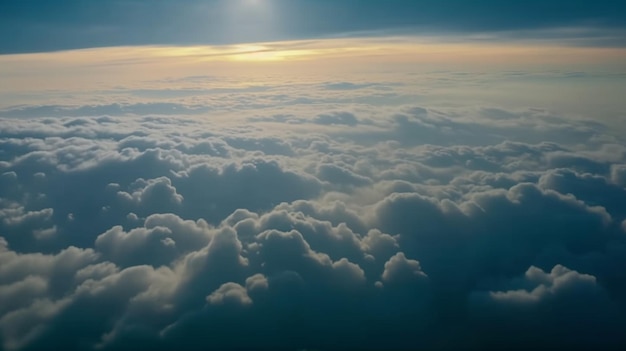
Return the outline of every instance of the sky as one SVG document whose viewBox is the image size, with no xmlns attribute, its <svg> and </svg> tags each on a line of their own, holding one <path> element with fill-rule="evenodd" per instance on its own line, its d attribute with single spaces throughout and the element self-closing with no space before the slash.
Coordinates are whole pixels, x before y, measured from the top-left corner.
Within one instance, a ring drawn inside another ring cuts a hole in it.
<svg viewBox="0 0 626 351">
<path fill-rule="evenodd" d="M 0 199 L 0 351 L 35 350 L 205 350 L 209 349 L 356 350 L 622 349 L 626 342 L 626 109 L 626 3 L 615 0 L 580 1 L 288 0 L 70 0 L 64 1 L 0 0 Z"/>
</svg>

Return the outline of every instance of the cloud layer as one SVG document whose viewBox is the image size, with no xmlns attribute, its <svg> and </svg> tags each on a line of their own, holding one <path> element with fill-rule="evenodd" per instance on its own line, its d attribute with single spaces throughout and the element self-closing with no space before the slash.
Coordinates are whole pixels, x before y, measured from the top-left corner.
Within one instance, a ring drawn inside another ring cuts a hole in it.
<svg viewBox="0 0 626 351">
<path fill-rule="evenodd" d="M 0 124 L 0 336 L 2 350 L 85 349 L 203 350 L 208 348 L 319 349 L 499 348 L 504 347 L 616 348 L 624 343 L 626 280 L 626 149 L 621 139 L 597 122 L 577 121 L 539 110 L 411 107 L 380 107 L 375 114 L 332 108 L 301 115 L 258 115 L 227 123 L 191 117 L 74 117 L 3 119 Z M 342 81 L 328 88 L 347 92 L 363 87 Z"/>
</svg>

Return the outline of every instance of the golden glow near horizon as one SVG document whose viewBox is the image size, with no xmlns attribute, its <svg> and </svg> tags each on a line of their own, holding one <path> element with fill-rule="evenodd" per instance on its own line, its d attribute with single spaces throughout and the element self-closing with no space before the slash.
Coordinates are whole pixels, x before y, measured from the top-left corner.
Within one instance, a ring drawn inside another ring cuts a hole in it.
<svg viewBox="0 0 626 351">
<path fill-rule="evenodd" d="M 355 39 L 331 39 L 304 41 L 293 41 L 215 46 L 155 46 L 111 47 L 42 53 L 5 55 L 0 55 L 0 62 L 6 63 L 33 62 L 47 62 L 51 64 L 69 63 L 78 64 L 133 64 L 171 58 L 188 62 L 254 62 L 299 61 L 322 59 L 344 58 L 361 59 L 369 57 L 379 57 L 417 63 L 441 62 L 474 63 L 499 62 L 506 59 L 503 63 L 545 63 L 560 62 L 564 64 L 573 63 L 592 63 L 599 59 L 603 61 L 622 60 L 626 50 L 619 48 L 596 48 L 537 45 L 450 43 L 439 43 L 432 41 L 419 41 L 408 38 L 359 38 Z"/>
<path fill-rule="evenodd" d="M 454 43 L 410 37 L 387 37 L 383 38 L 343 38 L 213 46 L 147 46 L 98 48 L 57 52 L 11 55 L 0 55 L 0 108 L 28 104 L 76 104 L 77 99 L 86 104 L 121 103 L 132 101 L 170 101 L 221 105 L 221 98 L 199 92 L 214 89 L 235 89 L 262 86 L 314 85 L 336 80 L 356 82 L 402 82 L 396 89 L 401 104 L 409 96 L 428 96 L 431 100 L 442 94 L 449 100 L 494 98 L 500 103 L 523 102 L 528 105 L 581 113 L 608 110 L 607 115 L 615 115 L 614 111 L 623 111 L 622 77 L 626 74 L 626 50 L 618 48 L 561 47 L 544 45 L 483 43 Z M 454 72 L 466 72 L 488 78 L 510 70 L 537 73 L 529 84 L 524 78 L 502 81 L 478 89 L 453 81 L 463 78 Z M 599 78 L 567 80 L 551 78 L 551 72 L 598 72 L 600 77 L 607 77 L 603 72 L 609 73 L 612 78 Z M 141 95 L 152 90 L 161 91 L 158 96 L 146 97 Z M 180 77 L 202 77 L 198 80 L 185 80 Z M 387 93 L 379 90 L 380 98 Z M 444 72 L 442 81 L 438 72 Z M 579 99 L 570 96 L 588 97 Z"/>
<path fill-rule="evenodd" d="M 616 48 L 561 47 L 544 45 L 484 43 L 461 43 L 439 42 L 435 38 L 388 37 L 384 38 L 348 38 L 292 41 L 214 46 L 157 46 L 111 47 L 44 53 L 9 55 L 0 55 L 0 74 L 4 81 L 0 91 L 28 90 L 34 87 L 56 89 L 61 81 L 64 86 L 92 86 L 98 82 L 110 84 L 129 84 L 129 82 L 181 75 L 194 75 L 201 71 L 207 74 L 290 73 L 317 73 L 378 71 L 385 70 L 457 70 L 477 69 L 481 70 L 533 68 L 550 69 L 615 69 L 623 71 L 625 66 L 626 49 Z"/>
</svg>

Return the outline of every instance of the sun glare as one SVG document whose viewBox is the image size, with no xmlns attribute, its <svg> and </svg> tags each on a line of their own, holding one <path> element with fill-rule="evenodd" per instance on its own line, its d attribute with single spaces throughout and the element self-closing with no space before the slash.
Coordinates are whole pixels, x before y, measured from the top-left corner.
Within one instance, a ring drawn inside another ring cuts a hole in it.
<svg viewBox="0 0 626 351">
<path fill-rule="evenodd" d="M 222 3 L 224 7 L 222 12 L 224 16 L 221 20 L 222 25 L 221 32 L 226 38 L 232 41 L 257 41 L 261 38 L 274 35 L 280 32 L 280 20 L 279 9 L 273 5 L 271 1 L 255 0 L 233 0 Z"/>
</svg>

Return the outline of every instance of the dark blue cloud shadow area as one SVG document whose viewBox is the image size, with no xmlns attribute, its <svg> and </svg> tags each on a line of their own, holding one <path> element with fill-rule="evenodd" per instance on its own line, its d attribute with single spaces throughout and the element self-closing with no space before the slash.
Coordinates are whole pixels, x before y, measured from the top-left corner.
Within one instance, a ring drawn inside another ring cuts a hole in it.
<svg viewBox="0 0 626 351">
<path fill-rule="evenodd" d="M 0 6 L 0 53 L 32 52 L 107 46 L 153 44 L 222 44 L 226 43 L 309 38 L 359 32 L 377 32 L 400 31 L 406 34 L 466 33 L 581 26 L 621 33 L 626 26 L 626 2 L 612 0 L 594 1 L 545 1 L 535 0 L 515 2 L 481 0 L 477 1 L 393 0 L 346 0 L 342 1 L 320 0 L 265 0 L 266 4 L 248 5 L 253 6 L 271 6 L 276 16 L 272 21 L 279 30 L 268 32 L 258 30 L 238 31 L 233 29 L 240 25 L 251 26 L 246 18 L 238 17 L 239 23 L 228 23 L 227 3 L 243 2 L 248 0 L 189 0 L 177 1 L 155 0 L 65 1 L 3 0 Z M 598 45 L 624 45 L 619 35 L 613 35 L 616 39 L 607 41 L 604 34 Z"/>
</svg>

